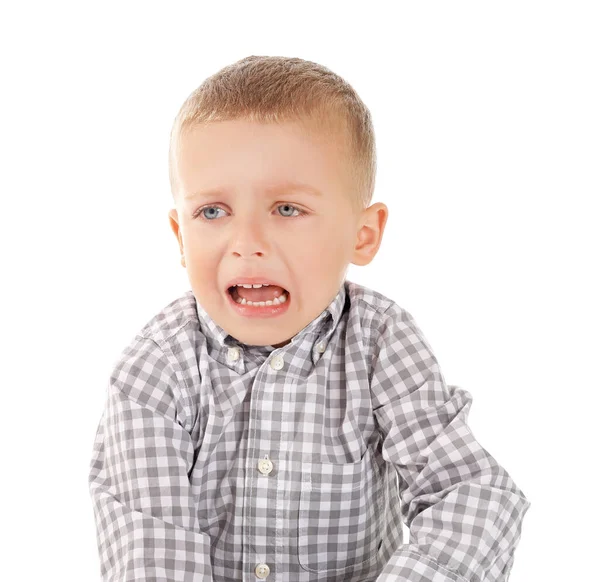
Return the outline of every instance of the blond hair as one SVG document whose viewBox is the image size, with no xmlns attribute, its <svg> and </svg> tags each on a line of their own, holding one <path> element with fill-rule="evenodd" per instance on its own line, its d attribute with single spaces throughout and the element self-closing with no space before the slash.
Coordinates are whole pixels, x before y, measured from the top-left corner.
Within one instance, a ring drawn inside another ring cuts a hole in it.
<svg viewBox="0 0 600 582">
<path fill-rule="evenodd" d="M 179 110 L 172 127 L 169 148 L 169 179 L 174 200 L 178 189 L 176 162 L 180 141 L 190 128 L 213 122 L 240 119 L 269 123 L 278 123 L 292 121 L 309 124 L 328 136 L 345 138 L 343 143 L 354 191 L 350 193 L 353 207 L 361 211 L 370 204 L 374 191 L 376 168 L 376 151 L 374 130 L 369 110 L 349 83 L 323 65 L 301 59 L 277 56 L 249 56 L 223 68 L 208 78 L 190 94 Z"/>
</svg>

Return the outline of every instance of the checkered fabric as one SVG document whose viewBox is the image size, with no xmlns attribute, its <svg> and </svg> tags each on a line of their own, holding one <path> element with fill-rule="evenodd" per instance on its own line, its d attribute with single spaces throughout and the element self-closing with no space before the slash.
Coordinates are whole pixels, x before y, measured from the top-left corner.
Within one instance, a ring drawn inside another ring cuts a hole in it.
<svg viewBox="0 0 600 582">
<path fill-rule="evenodd" d="M 466 422 L 472 395 L 456 386 L 446 384 L 431 348 L 410 314 L 382 294 L 347 280 L 324 311 L 283 347 L 243 345 L 213 322 L 190 290 L 168 305 L 142 328 L 117 359 L 108 383 L 105 407 L 94 440 L 88 486 L 94 509 L 102 581 L 109 582 L 288 581 L 503 582 L 508 579 L 529 501 L 498 462 L 477 442 Z M 401 521 L 408 526 L 411 538 L 404 543 Z"/>
</svg>

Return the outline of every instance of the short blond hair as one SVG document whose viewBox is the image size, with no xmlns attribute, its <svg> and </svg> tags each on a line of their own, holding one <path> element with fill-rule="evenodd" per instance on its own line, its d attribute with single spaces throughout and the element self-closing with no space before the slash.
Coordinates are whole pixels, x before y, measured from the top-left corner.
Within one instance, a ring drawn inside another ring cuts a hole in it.
<svg viewBox="0 0 600 582">
<path fill-rule="evenodd" d="M 348 82 L 322 65 L 298 58 L 275 56 L 249 56 L 223 68 L 208 78 L 188 96 L 175 118 L 170 135 L 169 152 L 169 179 L 174 200 L 178 189 L 176 159 L 181 139 L 191 128 L 212 122 L 243 119 L 267 123 L 278 123 L 292 121 L 307 123 L 330 136 L 345 138 L 343 151 L 347 154 L 351 180 L 354 185 L 351 202 L 355 210 L 362 210 L 370 204 L 374 192 L 376 169 L 376 151 L 374 130 L 369 110 Z"/>
</svg>

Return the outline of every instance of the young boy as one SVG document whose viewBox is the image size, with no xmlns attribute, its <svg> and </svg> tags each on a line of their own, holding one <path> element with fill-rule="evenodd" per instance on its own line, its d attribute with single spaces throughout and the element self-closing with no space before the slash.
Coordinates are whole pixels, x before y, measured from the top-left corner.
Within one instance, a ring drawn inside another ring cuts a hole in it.
<svg viewBox="0 0 600 582">
<path fill-rule="evenodd" d="M 192 288 L 164 308 L 141 329 L 119 357 L 110 378 L 105 409 L 95 438 L 89 481 L 96 522 L 103 581 L 317 581 L 501 582 L 508 579 L 529 501 L 507 473 L 475 439 L 466 422 L 472 395 L 456 386 L 446 384 L 432 350 L 410 313 L 382 294 L 344 279 L 349 264 L 366 265 L 375 258 L 389 213 L 384 203 L 369 205 L 374 189 L 376 161 L 373 127 L 368 109 L 348 83 L 321 65 L 296 58 L 250 56 L 217 72 L 188 97 L 174 121 L 170 151 L 170 177 L 175 206 L 168 214 Z M 403 542 L 402 521 L 409 527 L 410 540 Z"/>
</svg>

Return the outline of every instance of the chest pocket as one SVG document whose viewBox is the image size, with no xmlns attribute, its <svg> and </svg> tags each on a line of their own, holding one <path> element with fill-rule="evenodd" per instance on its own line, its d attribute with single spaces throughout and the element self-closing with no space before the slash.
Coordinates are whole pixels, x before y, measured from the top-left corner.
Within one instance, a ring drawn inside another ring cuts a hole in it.
<svg viewBox="0 0 600 582">
<path fill-rule="evenodd" d="M 382 538 L 383 524 L 383 482 L 373 461 L 370 450 L 366 449 L 361 461 L 353 464 L 302 463 L 302 481 L 299 504 L 298 539 L 298 549 L 299 563 L 303 569 L 314 572 L 328 572 L 332 574 L 349 573 L 358 567 L 364 567 L 376 559 Z"/>
</svg>

